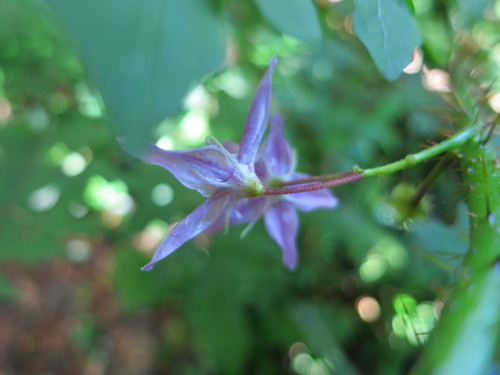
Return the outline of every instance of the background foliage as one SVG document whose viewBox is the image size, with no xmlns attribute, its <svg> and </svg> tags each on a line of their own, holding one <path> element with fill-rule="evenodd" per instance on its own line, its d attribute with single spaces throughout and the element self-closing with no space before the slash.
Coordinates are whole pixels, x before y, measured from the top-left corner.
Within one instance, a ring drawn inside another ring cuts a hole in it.
<svg viewBox="0 0 500 375">
<path fill-rule="evenodd" d="M 423 73 L 416 57 L 415 74 L 398 73 L 407 64 L 400 60 L 397 67 L 385 65 L 373 49 L 376 37 L 358 40 L 353 31 L 365 1 L 272 2 L 260 1 L 167 1 L 87 2 L 0 0 L 0 331 L 0 372 L 13 374 L 406 374 L 435 324 L 454 271 L 467 247 L 467 216 L 457 166 L 453 164 L 432 187 L 422 221 L 399 225 L 397 186 L 416 187 L 436 163 L 431 162 L 388 177 L 367 179 L 333 190 L 342 203 L 338 209 L 301 215 L 299 270 L 289 273 L 280 262 L 280 251 L 259 222 L 244 239 L 239 239 L 242 228 L 232 227 L 227 234 L 200 235 L 148 273 L 140 271 L 169 227 L 201 203 L 203 197 L 185 189 L 163 169 L 139 162 L 119 149 L 115 137 L 120 134 L 137 143 L 147 136 L 177 150 L 200 146 L 208 135 L 238 141 L 255 88 L 272 55 L 280 59 L 273 83 L 273 108 L 284 112 L 287 134 L 298 155 L 298 170 L 314 174 L 349 170 L 356 164 L 366 167 L 386 163 L 423 148 L 454 127 L 448 105 L 440 98 L 441 82 L 459 63 L 475 68 L 474 77 L 489 85 L 498 74 L 500 40 L 498 35 L 499 3 L 426 0 L 393 4 L 418 26 L 395 52 L 407 55 L 422 40 L 420 52 L 426 59 Z M 498 80 L 493 87 L 492 105 L 498 112 Z"/>
</svg>

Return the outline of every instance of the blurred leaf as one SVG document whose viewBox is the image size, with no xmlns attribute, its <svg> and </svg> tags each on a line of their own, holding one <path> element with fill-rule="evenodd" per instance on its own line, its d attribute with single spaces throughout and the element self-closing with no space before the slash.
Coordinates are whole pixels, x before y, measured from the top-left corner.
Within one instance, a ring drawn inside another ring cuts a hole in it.
<svg viewBox="0 0 500 375">
<path fill-rule="evenodd" d="M 314 4 L 311 0 L 275 0 L 271 1 L 265 0 L 255 0 L 264 17 L 268 20 L 267 21 L 279 30 L 296 38 L 306 41 L 315 41 L 321 39 L 322 33 Z"/>
<path fill-rule="evenodd" d="M 488 374 L 487 370 L 491 367 L 491 357 L 497 348 L 497 342 L 494 331 L 498 330 L 499 321 L 497 312 L 500 305 L 500 295 L 498 291 L 500 284 L 500 274 L 497 268 L 491 268 L 484 276 L 472 283 L 467 283 L 465 288 L 457 289 L 443 312 L 439 323 L 427 348 L 433 350 L 428 350 L 421 356 L 420 361 L 410 374 L 414 375 L 437 374 L 442 375 L 465 374 Z"/>
<path fill-rule="evenodd" d="M 396 79 L 405 67 L 412 59 L 412 50 L 422 42 L 415 24 L 407 8 L 398 0 L 386 0 L 382 1 L 364 0 L 357 0 L 355 9 L 353 26 L 356 33 L 360 39 L 369 51 L 377 66 L 387 79 L 392 80 Z"/>
<path fill-rule="evenodd" d="M 490 2 L 490 0 L 457 0 L 458 10 L 458 15 L 466 26 L 470 26 L 483 18 L 483 13 L 486 7 Z"/>
<path fill-rule="evenodd" d="M 107 1 L 93 0 L 66 1 L 62 0 L 48 0 L 56 16 L 60 18 L 70 31 L 105 102 L 108 112 L 120 135 L 124 136 L 133 147 L 139 147 L 142 140 L 148 136 L 152 127 L 179 108 L 181 101 L 190 87 L 206 73 L 218 67 L 224 59 L 224 42 L 221 16 L 210 7 L 210 3 L 203 0 L 179 1 L 156 0 L 144 2 L 139 0 L 111 0 Z"/>
<path fill-rule="evenodd" d="M 423 46 L 426 56 L 426 61 L 431 61 L 443 67 L 447 66 L 450 58 L 453 45 L 453 32 L 446 20 L 443 20 L 437 17 L 431 15 L 429 16 L 418 19 L 419 28 L 423 39 Z"/>
<path fill-rule="evenodd" d="M 443 265 L 438 260 L 448 265 L 448 267 L 457 268 L 463 261 L 463 257 L 467 250 L 467 244 L 465 240 L 467 237 L 467 213 L 465 205 L 461 205 L 457 214 L 458 218 L 456 225 L 446 225 L 437 219 L 433 219 L 427 222 L 419 222 L 414 224 L 413 231 L 409 236 L 409 240 L 418 249 L 417 251 L 427 252 L 429 255 L 428 259 L 436 258 L 432 263 Z"/>
</svg>

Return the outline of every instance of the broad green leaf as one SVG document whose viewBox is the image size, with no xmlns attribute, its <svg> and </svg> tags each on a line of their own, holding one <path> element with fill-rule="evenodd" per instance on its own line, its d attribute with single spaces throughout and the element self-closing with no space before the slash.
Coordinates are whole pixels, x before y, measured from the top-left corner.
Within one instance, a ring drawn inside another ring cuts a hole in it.
<svg viewBox="0 0 500 375">
<path fill-rule="evenodd" d="M 140 145 L 140 140 L 148 136 L 152 127 L 156 125 L 166 116 L 175 113 L 190 87 L 205 74 L 222 64 L 224 53 L 224 44 L 221 18 L 206 0 L 173 1 L 169 0 L 103 0 L 47 0 L 56 15 L 68 29 L 77 46 L 95 84 L 103 97 L 111 121 L 115 124 L 117 131 L 136 147 Z"/>
<path fill-rule="evenodd" d="M 320 39 L 322 34 L 315 7 L 311 0 L 255 0 L 260 10 L 269 23 L 279 30 L 296 38 L 306 41 L 315 41 Z"/>
<path fill-rule="evenodd" d="M 388 80 L 395 80 L 400 74 L 404 68 L 412 59 L 412 50 L 422 42 L 415 24 L 407 8 L 398 0 L 357 0 L 354 16 L 354 31 L 369 51 L 378 68 Z"/>
</svg>

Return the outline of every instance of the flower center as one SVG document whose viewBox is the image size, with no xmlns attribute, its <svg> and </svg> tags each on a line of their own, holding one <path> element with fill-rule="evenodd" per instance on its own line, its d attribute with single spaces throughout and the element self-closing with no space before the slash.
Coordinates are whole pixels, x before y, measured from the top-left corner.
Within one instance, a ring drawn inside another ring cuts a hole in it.
<svg viewBox="0 0 500 375">
<path fill-rule="evenodd" d="M 273 177 L 268 180 L 267 185 L 266 187 L 273 188 L 278 188 L 283 187 L 283 180 L 279 178 L 275 177 Z"/>
</svg>

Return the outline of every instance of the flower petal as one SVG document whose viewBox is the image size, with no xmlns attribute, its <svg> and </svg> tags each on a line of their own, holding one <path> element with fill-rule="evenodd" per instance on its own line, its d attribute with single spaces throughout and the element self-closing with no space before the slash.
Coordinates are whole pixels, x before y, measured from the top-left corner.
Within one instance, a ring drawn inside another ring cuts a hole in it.
<svg viewBox="0 0 500 375">
<path fill-rule="evenodd" d="M 298 261 L 298 253 L 296 244 L 296 240 L 298 228 L 298 215 L 291 203 L 281 200 L 279 200 L 266 211 L 264 216 L 265 222 L 265 226 L 269 234 L 280 246 L 283 252 L 283 262 L 288 268 L 292 270 L 296 268 Z"/>
<path fill-rule="evenodd" d="M 221 150 L 221 146 L 217 144 L 213 144 L 195 149 L 182 151 L 176 151 L 164 150 L 156 146 L 151 144 L 141 158 L 146 161 L 163 167 L 175 176 L 182 184 L 191 189 L 199 191 L 202 195 L 206 196 L 210 195 L 219 188 L 228 186 L 229 181 L 234 174 L 235 170 L 234 162 L 228 157 L 227 152 Z"/>
<path fill-rule="evenodd" d="M 295 208 L 301 211 L 310 211 L 318 209 L 323 208 L 329 209 L 334 208 L 339 205 L 339 200 L 332 194 L 330 190 L 326 189 L 317 190 L 298 193 L 292 194 L 284 195 L 282 199 L 284 199 L 293 204 Z M 303 179 L 311 176 L 302 173 L 294 173 L 291 180 L 299 179 Z"/>
<path fill-rule="evenodd" d="M 275 113 L 271 118 L 271 130 L 265 142 L 262 147 L 260 155 L 264 161 L 268 169 L 269 175 L 278 177 L 286 178 L 293 169 L 294 167 L 294 157 L 292 147 L 283 135 L 283 128 L 284 122 L 281 114 Z"/>
<path fill-rule="evenodd" d="M 266 129 L 268 119 L 269 105 L 271 93 L 272 75 L 278 60 L 275 56 L 271 61 L 268 69 L 261 81 L 258 88 L 250 109 L 243 134 L 238 155 L 238 161 L 247 165 L 252 165 L 256 156 L 261 141 Z"/>
<path fill-rule="evenodd" d="M 230 209 L 228 221 L 228 225 L 235 225 L 248 222 L 255 221 L 261 216 L 265 209 L 266 197 L 262 196 L 258 197 L 245 198 L 240 200 Z M 225 228 L 227 221 L 226 215 L 223 213 L 217 220 L 208 230 L 211 233 L 217 232 Z"/>
<path fill-rule="evenodd" d="M 286 195 L 286 200 L 293 204 L 294 207 L 302 211 L 310 211 L 322 208 L 335 208 L 339 202 L 337 198 L 327 189 L 319 190 Z"/>
<path fill-rule="evenodd" d="M 204 231 L 220 217 L 223 212 L 227 209 L 232 198 L 231 195 L 225 192 L 220 192 L 211 197 L 193 211 L 173 228 L 162 242 L 153 256 L 152 261 L 141 269 L 147 271 L 152 269 L 156 263 L 169 255 L 187 241 Z"/>
<path fill-rule="evenodd" d="M 238 153 L 239 148 L 239 144 L 235 142 L 227 140 L 226 140 L 222 142 L 222 144 L 228 152 L 234 155 L 237 155 Z"/>
</svg>

